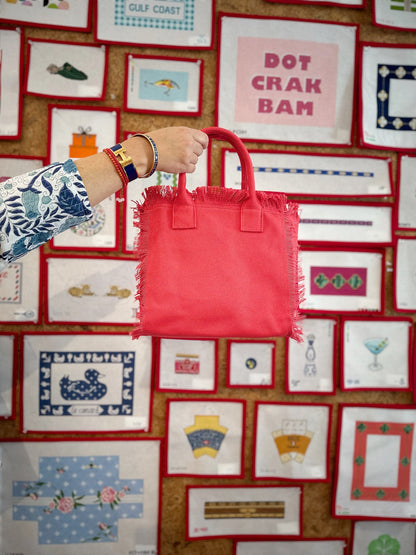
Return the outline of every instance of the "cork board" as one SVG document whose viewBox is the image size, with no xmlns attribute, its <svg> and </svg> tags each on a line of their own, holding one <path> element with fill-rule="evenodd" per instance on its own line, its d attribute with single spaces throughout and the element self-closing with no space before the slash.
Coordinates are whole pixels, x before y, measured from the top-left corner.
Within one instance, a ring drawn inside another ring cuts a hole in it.
<svg viewBox="0 0 416 555">
<path fill-rule="evenodd" d="M 308 402 L 315 403 L 329 402 L 333 405 L 330 456 L 330 471 L 333 476 L 336 446 L 336 426 L 339 403 L 391 403 L 412 404 L 412 393 L 370 391 L 366 392 L 341 392 L 338 387 L 336 395 L 324 398 L 316 395 L 286 395 L 284 382 L 285 342 L 282 338 L 276 338 L 276 356 L 275 389 L 231 389 L 226 387 L 226 340 L 219 341 L 219 370 L 217 399 L 245 399 L 247 403 L 246 439 L 244 468 L 245 478 L 237 480 L 168 477 L 163 479 L 161 523 L 161 554 L 190 554 L 213 553 L 229 555 L 234 551 L 232 539 L 218 539 L 190 542 L 185 542 L 185 486 L 191 484 L 252 484 L 251 475 L 253 435 L 254 401 Z M 195 117 L 121 113 L 121 130 L 147 130 L 174 125 L 185 125 L 201 128 L 214 125 L 217 49 L 208 51 L 161 50 L 118 45 L 109 45 L 109 69 L 106 96 L 102 106 L 123 108 L 124 53 L 202 58 L 204 62 L 204 84 L 202 113 L 200 117 Z M 360 24 L 360 40 L 414 45 L 414 32 L 375 27 L 371 20 L 371 1 L 364 9 L 344 8 L 333 6 L 279 4 L 256 0 L 216 0 L 216 11 L 257 15 L 351 23 Z M 351 521 L 331 518 L 332 479 L 329 483 L 304 483 L 303 532 L 304 537 L 351 537 Z M 0 141 L 0 153 L 7 155 L 22 155 L 46 157 L 47 151 L 47 105 L 55 99 L 25 96 L 23 100 L 22 135 L 19 140 Z M 86 329 L 101 331 L 123 331 L 120 327 L 102 326 L 77 326 L 47 325 L 43 322 L 37 326 L 22 324 L 0 326 L 0 330 L 20 333 L 31 331 L 70 331 L 75 333 Z M 93 34 L 25 26 L 25 41 L 30 37 L 54 40 L 93 42 Z M 186 398 L 187 394 L 181 393 L 176 395 L 154 392 L 152 428 L 150 436 L 162 438 L 165 434 L 165 415 L 166 399 L 170 397 Z M 387 270 L 385 280 L 386 316 L 398 315 L 393 310 L 392 279 L 393 250 L 387 246 L 386 251 Z M 303 147 L 298 150 L 324 153 L 343 153 L 372 156 L 376 152 L 355 147 L 351 149 L 333 148 Z M 3 438 L 19 438 L 19 415 L 16 420 L 0 422 L 0 433 Z M 212 151 L 211 174 L 213 183 L 220 181 L 220 149 L 218 145 Z M 393 175 L 396 175 L 398 153 L 393 151 L 383 151 L 382 155 L 390 156 L 393 163 Z M 246 143 L 249 148 L 264 149 L 266 145 L 258 143 Z M 296 151 L 296 146 L 279 145 L 279 150 Z M 17 400 L 20 393 L 20 383 L 17 387 Z M 79 103 L 66 101 L 62 103 L 76 105 Z M 51 249 L 46 245 L 45 252 L 50 253 Z M 337 365 L 339 370 L 339 353 L 337 353 Z M 130 329 L 126 326 L 124 330 L 127 334 Z"/>
</svg>

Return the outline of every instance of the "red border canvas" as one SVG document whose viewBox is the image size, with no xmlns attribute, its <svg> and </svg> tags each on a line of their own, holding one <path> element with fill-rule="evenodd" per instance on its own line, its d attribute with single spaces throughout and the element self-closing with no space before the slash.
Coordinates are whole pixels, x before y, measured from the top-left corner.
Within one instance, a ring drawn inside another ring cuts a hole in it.
<svg viewBox="0 0 416 555">
<path fill-rule="evenodd" d="M 45 323 L 50 324 L 86 325 L 91 326 L 101 325 L 114 326 L 127 326 L 131 328 L 132 326 L 129 322 L 125 323 L 115 322 L 116 323 L 104 322 L 94 322 L 86 321 L 88 322 L 78 321 L 50 321 L 49 318 L 48 293 L 48 272 L 47 263 L 48 259 L 57 258 L 65 259 L 66 258 L 88 259 L 107 260 L 131 261 L 134 259 L 123 256 L 111 256 L 105 257 L 98 255 L 86 255 L 56 254 L 48 254 L 41 259 L 41 282 L 43 282 L 44 301 L 43 305 L 45 316 Z"/>
<path fill-rule="evenodd" d="M 375 197 L 381 197 L 385 199 L 393 198 L 393 178 L 392 159 L 389 157 L 381 157 L 361 155 L 354 155 L 342 153 L 324 153 L 288 150 L 288 151 L 265 149 L 266 150 L 258 149 L 248 148 L 248 153 L 263 153 L 297 155 L 309 157 L 316 157 L 320 156 L 331 157 L 338 157 L 345 158 L 347 164 L 349 159 L 382 159 L 387 163 L 388 167 L 390 186 L 389 194 L 376 194 L 360 195 L 360 198 Z M 236 151 L 230 148 L 222 148 L 221 153 L 222 157 L 221 160 L 221 187 L 225 187 L 225 154 L 227 151 L 236 153 Z M 323 195 L 321 197 L 335 197 L 343 199 L 350 199 L 355 198 L 355 195 L 344 195 L 341 190 L 339 194 Z M 311 197 L 316 198 L 316 194 L 306 190 L 299 194 L 305 197 Z M 276 179 L 284 179 L 284 174 L 277 174 L 280 176 Z M 292 195 L 288 194 L 288 196 L 297 196 L 298 194 Z"/>
<path fill-rule="evenodd" d="M 78 246 L 72 245 L 68 246 L 64 245 L 58 245 L 56 244 L 53 236 L 49 242 L 51 249 L 62 252 L 66 251 L 85 252 L 115 252 L 119 250 L 120 238 L 120 210 L 118 202 L 117 202 L 120 197 L 122 189 L 116 193 L 114 193 L 115 199 L 115 207 L 114 211 L 115 215 L 114 232 L 114 246 L 110 247 L 94 245 L 90 246 Z"/>
<path fill-rule="evenodd" d="M 146 43 L 141 43 L 139 39 L 137 42 L 130 42 L 122 41 L 116 43 L 135 47 L 154 48 L 190 50 L 210 50 L 214 48 L 215 25 L 215 0 L 208 0 L 212 2 L 212 13 L 211 36 L 210 46 L 180 46 L 172 44 Z M 115 44 L 108 39 L 98 39 L 98 0 L 94 0 L 94 4 L 95 22 L 93 31 L 94 33 L 94 40 L 104 44 Z M 140 28 L 138 33 L 140 37 Z"/>
<path fill-rule="evenodd" d="M 309 542 L 320 541 L 318 542 L 345 541 L 344 554 L 346 555 L 347 553 L 348 538 L 346 537 L 303 537 L 290 541 L 297 542 Z M 265 542 L 270 541 L 277 543 L 281 541 L 287 541 L 285 540 L 277 539 L 271 540 L 257 539 L 255 540 L 251 540 L 251 542 L 253 541 L 260 546 Z M 237 543 L 242 543 L 243 544 L 250 541 L 250 540 L 235 540 L 233 543 L 233 555 L 237 555 Z M 278 544 L 276 547 L 278 548 Z"/>
<path fill-rule="evenodd" d="M 214 381 L 213 389 L 211 390 L 194 388 L 196 389 L 167 388 L 159 385 L 160 371 L 161 342 L 162 338 L 155 337 L 153 339 L 154 343 L 155 363 L 155 390 L 161 392 L 184 393 L 192 394 L 199 392 L 206 394 L 207 393 L 216 393 L 218 386 L 218 356 L 219 342 L 217 338 L 207 339 L 200 339 L 197 341 L 214 341 L 215 345 L 215 358 Z M 176 339 L 174 338 L 164 338 L 167 339 Z M 188 339 L 192 341 L 192 338 Z"/>
<path fill-rule="evenodd" d="M 84 110 L 88 111 L 109 112 L 115 112 L 116 116 L 115 132 L 116 140 L 120 137 L 120 121 L 121 109 L 117 107 L 87 105 L 77 104 L 48 104 L 48 127 L 47 162 L 51 164 L 51 140 L 52 118 L 53 109 L 56 108 L 62 110 Z M 67 157 L 69 159 L 69 153 Z M 63 162 L 66 160 L 60 160 Z"/>
<path fill-rule="evenodd" d="M 377 20 L 376 7 L 376 1 L 372 0 L 371 5 L 372 20 L 372 24 L 377 27 L 392 29 L 396 29 L 402 31 L 415 31 L 416 27 L 401 27 L 397 25 L 390 25 L 378 22 Z M 267 0 L 265 1 L 269 1 L 271 0 Z"/>
<path fill-rule="evenodd" d="M 356 71 L 358 59 L 359 32 L 360 28 L 359 24 L 325 20 L 316 20 L 304 18 L 299 18 L 295 19 L 287 17 L 279 17 L 223 12 L 218 12 L 217 51 L 217 59 L 216 64 L 217 70 L 215 108 L 215 125 L 218 126 L 219 120 L 220 73 L 221 49 L 222 17 L 253 19 L 260 20 L 276 20 L 292 22 L 298 22 L 315 23 L 333 25 L 354 27 L 356 29 L 355 44 L 354 67 L 354 83 L 356 80 Z M 343 143 L 317 142 L 311 143 L 307 141 L 302 142 L 290 141 L 285 139 L 279 140 L 240 136 L 241 140 L 266 143 L 285 144 L 289 143 L 306 146 L 314 146 L 337 147 L 350 148 L 354 146 L 354 140 L 356 113 L 356 101 L 355 103 L 356 92 L 355 82 L 352 91 L 351 106 L 351 128 L 348 143 Z M 305 134 L 307 134 L 307 127 L 305 127 Z"/>
<path fill-rule="evenodd" d="M 21 354 L 18 366 L 18 372 L 19 380 L 21 384 L 19 398 L 19 414 L 20 422 L 19 429 L 20 433 L 41 434 L 52 438 L 57 435 L 66 436 L 72 434 L 78 434 L 82 440 L 84 435 L 112 433 L 150 433 L 152 428 L 153 404 L 153 398 L 152 375 L 149 386 L 149 401 L 148 430 L 127 428 L 118 431 L 98 430 L 90 430 L 82 431 L 78 430 L 70 431 L 61 430 L 51 431 L 43 431 L 24 429 L 23 407 L 24 397 L 24 389 L 23 385 L 24 373 L 24 336 L 49 335 L 61 336 L 66 335 L 86 335 L 110 336 L 117 335 L 124 336 L 128 334 L 122 332 L 102 331 L 75 331 L 70 330 L 66 331 L 40 331 L 22 332 L 20 351 Z M 155 353 L 153 343 L 152 345 L 152 352 L 151 369 L 153 369 Z M 66 437 L 62 440 L 68 440 Z"/>
<path fill-rule="evenodd" d="M 338 319 L 333 317 L 325 317 L 325 319 L 329 319 L 334 321 L 334 330 L 333 353 L 333 386 L 332 390 L 327 392 L 325 391 L 290 391 L 288 387 L 289 373 L 289 353 L 288 346 L 290 339 L 286 337 L 285 344 L 286 342 L 285 357 L 285 393 L 289 395 L 335 395 L 336 393 L 337 379 L 336 381 L 337 371 L 337 367 L 336 363 L 338 350 Z M 304 320 L 313 319 L 324 319 L 324 317 L 313 315 L 307 315 Z"/>
<path fill-rule="evenodd" d="M 302 536 L 303 522 L 303 485 L 292 483 L 285 485 L 278 485 L 274 483 L 265 483 L 260 485 L 212 485 L 208 486 L 200 485 L 186 485 L 186 497 L 185 501 L 186 505 L 186 523 L 185 540 L 190 541 L 209 540 L 213 539 L 230 537 L 235 539 L 256 540 L 259 538 L 266 539 L 297 539 Z M 264 488 L 268 486 L 275 488 L 293 488 L 298 487 L 300 491 L 299 508 L 299 535 L 280 535 L 274 534 L 258 536 L 258 535 L 239 535 L 231 534 L 223 535 L 201 536 L 196 538 L 189 536 L 189 493 L 190 489 L 206 489 L 217 488 L 232 489 Z"/>
<path fill-rule="evenodd" d="M 11 411 L 9 415 L 5 416 L 0 414 L 0 421 L 11 420 L 15 420 L 16 416 L 16 400 L 18 369 L 19 362 L 18 357 L 19 352 L 21 352 L 20 341 L 20 337 L 17 332 L 0 331 L 0 335 L 5 336 L 13 336 L 13 357 L 12 380 L 11 407 Z"/>
<path fill-rule="evenodd" d="M 399 209 L 401 194 L 401 190 L 402 168 L 401 166 L 403 157 L 407 156 L 416 160 L 416 155 L 405 154 L 403 153 L 399 153 L 397 162 L 396 179 L 396 198 L 393 223 L 395 231 L 400 231 L 398 232 L 407 231 L 416 231 L 416 227 L 401 227 L 399 224 Z"/>
<path fill-rule="evenodd" d="M 344 353 L 345 349 L 344 342 L 344 329 L 346 321 L 394 321 L 407 322 L 410 324 L 408 333 L 409 335 L 408 360 L 409 378 L 409 388 L 397 388 L 391 387 L 381 388 L 377 388 L 377 391 L 411 391 L 413 388 L 412 384 L 413 382 L 412 355 L 413 350 L 411 341 L 412 335 L 413 320 L 411 318 L 388 316 L 375 316 L 370 319 L 355 317 L 341 317 L 340 340 L 340 345 L 339 349 L 340 355 L 340 373 L 339 386 L 342 391 L 375 391 L 374 387 L 349 388 L 344 385 Z"/>
<path fill-rule="evenodd" d="M 101 95 L 99 97 L 79 96 L 74 97 L 63 95 L 52 94 L 52 98 L 66 100 L 89 101 L 102 101 L 105 99 L 108 71 L 108 48 L 104 45 L 92 43 L 80 42 L 62 41 L 45 39 L 41 39 L 33 37 L 28 37 L 27 41 L 26 56 L 26 67 L 24 81 L 24 88 L 23 90 L 24 94 L 41 97 L 50 97 L 50 95 L 32 92 L 27 89 L 28 84 L 29 68 L 31 60 L 31 42 L 35 42 L 50 43 L 51 45 L 58 44 L 64 44 L 77 46 L 105 48 L 105 63 L 102 87 Z"/>
<path fill-rule="evenodd" d="M 397 304 L 397 291 L 398 281 L 397 268 L 398 246 L 398 241 L 401 240 L 407 241 L 405 240 L 416 242 L 416 237 L 407 235 L 396 235 L 395 238 L 393 253 L 394 253 L 393 258 L 394 256 L 393 265 L 393 302 L 395 311 L 401 313 L 414 313 L 415 311 L 414 307 L 407 309 L 399 308 Z"/>
<path fill-rule="evenodd" d="M 164 457 L 163 472 L 163 477 L 181 477 L 210 478 L 222 479 L 223 478 L 234 478 L 232 479 L 244 478 L 244 452 L 246 440 L 246 408 L 247 402 L 243 399 L 230 399 L 218 398 L 214 399 L 210 398 L 197 398 L 189 397 L 191 398 L 169 399 L 166 400 L 166 416 L 165 420 L 166 424 Z M 241 439 L 240 464 L 241 473 L 237 474 L 212 474 L 172 473 L 168 472 L 168 457 L 169 435 L 169 423 L 170 407 L 172 403 L 188 403 L 190 402 L 205 402 L 213 405 L 216 403 L 236 403 L 242 406 L 242 413 L 241 430 L 242 434 Z"/>
<path fill-rule="evenodd" d="M 382 256 L 381 267 L 380 299 L 380 310 L 372 310 L 368 309 L 359 311 L 364 314 L 381 314 L 384 312 L 385 300 L 385 261 L 386 255 L 385 250 L 377 249 L 366 249 L 362 248 L 350 249 L 343 247 L 336 248 L 336 247 L 329 248 L 325 247 L 319 248 L 305 247 L 301 250 L 308 251 L 321 251 L 344 252 L 366 252 L 370 254 L 378 253 Z M 356 314 L 357 310 L 348 310 L 342 311 L 334 309 L 335 310 L 321 309 L 301 309 L 301 311 L 306 314 L 322 313 L 331 314 Z"/>
<path fill-rule="evenodd" d="M 15 19 L 17 20 L 8 19 L 4 19 L 0 18 L 0 22 L 12 23 L 19 23 L 19 25 L 52 29 L 61 29 L 71 31 L 89 32 L 91 28 L 92 12 L 92 7 L 91 0 L 83 0 L 89 3 L 88 9 L 87 22 L 85 27 L 81 26 L 80 27 L 76 26 L 73 27 L 69 26 L 54 25 L 49 23 L 47 24 L 38 23 L 34 23 L 30 21 Z"/>
<path fill-rule="evenodd" d="M 322 200 L 299 200 L 300 212 L 300 220 L 302 220 L 302 213 L 301 204 L 321 204 L 333 206 L 347 206 L 352 207 L 356 206 L 377 207 L 389 207 L 392 209 L 390 218 L 391 226 L 390 240 L 381 242 L 352 241 L 348 235 L 348 228 L 346 228 L 345 239 L 344 241 L 323 241 L 303 240 L 299 239 L 299 243 L 302 245 L 332 246 L 339 245 L 359 245 L 363 247 L 392 246 L 393 244 L 393 220 L 394 204 L 390 203 L 385 203 L 357 202 L 346 202 L 340 203 L 332 201 Z"/>
<path fill-rule="evenodd" d="M 414 49 L 416 54 L 416 47 L 412 44 L 404 44 L 400 43 L 396 44 L 392 43 L 384 43 L 368 41 L 360 41 L 357 54 L 358 56 L 358 87 L 359 91 L 358 98 L 358 124 L 359 146 L 363 148 L 375 149 L 384 151 L 387 150 L 399 152 L 404 151 L 410 153 L 416 152 L 416 147 L 410 148 L 386 145 L 381 145 L 369 143 L 365 140 L 363 126 L 364 122 L 363 115 L 363 84 L 364 80 L 363 71 L 363 64 L 364 48 L 368 47 L 392 49 Z"/>
<path fill-rule="evenodd" d="M 43 280 L 44 252 L 43 245 L 34 250 L 39 250 L 39 283 L 37 288 L 38 294 L 38 318 L 35 320 L 30 320 L 22 321 L 16 320 L 0 321 L 0 326 L 6 324 L 29 325 L 36 325 L 40 324 L 44 314 L 45 314 L 45 305 L 43 295 L 43 287 L 44 289 Z M 17 263 L 19 260 L 17 258 Z"/>
<path fill-rule="evenodd" d="M 130 112 L 146 114 L 174 115 L 175 116 L 200 116 L 202 112 L 203 86 L 204 64 L 204 59 L 161 56 L 126 53 L 125 56 L 125 66 L 124 89 L 123 110 L 126 112 Z M 171 61 L 187 62 L 195 64 L 199 61 L 200 67 L 199 87 L 198 100 L 198 107 L 196 111 L 154 110 L 150 109 L 132 108 L 128 107 L 127 103 L 128 93 L 129 61 L 130 57 L 137 59 L 139 58 L 161 60 L 165 60 L 167 63 Z"/>
<path fill-rule="evenodd" d="M 19 89 L 17 93 L 18 99 L 18 112 L 17 131 L 16 135 L 0 135 L 0 139 L 11 140 L 16 140 L 21 138 L 22 130 L 22 118 L 23 96 L 22 84 L 23 80 L 24 51 L 24 29 L 17 27 L 11 27 L 7 26 L 2 28 L 2 30 L 16 31 L 16 32 L 20 33 L 20 39 L 19 80 Z"/>
<path fill-rule="evenodd" d="M 0 159 L 14 159 L 19 160 L 17 159 L 30 160 L 34 160 L 39 161 L 43 164 L 41 165 L 46 165 L 46 158 L 41 156 L 24 155 L 10 154 L 0 154 Z"/>
<path fill-rule="evenodd" d="M 31 442 L 42 442 L 46 443 L 63 442 L 69 442 L 73 441 L 78 442 L 102 442 L 131 441 L 141 442 L 146 441 L 155 441 L 159 442 L 159 456 L 160 466 L 158 474 L 158 509 L 157 522 L 155 527 L 157 531 L 156 535 L 157 551 L 159 554 L 161 543 L 161 525 L 162 503 L 162 468 L 164 439 L 161 437 L 143 437 L 139 438 L 126 436 L 115 435 L 111 435 L 107 437 L 88 437 L 75 436 L 44 438 L 37 437 L 27 438 L 0 438 L 0 447 L 2 443 L 16 442 L 28 444 Z"/>
<path fill-rule="evenodd" d="M 275 376 L 276 366 L 275 361 L 276 345 L 274 341 L 268 340 L 251 340 L 249 339 L 245 340 L 231 339 L 227 339 L 227 365 L 226 384 L 228 388 L 233 388 L 237 389 L 241 388 L 260 389 L 275 389 Z M 230 379 L 230 371 L 231 351 L 231 347 L 232 343 L 256 343 L 272 344 L 271 365 L 270 374 L 271 372 L 271 383 L 266 385 L 260 384 L 231 384 Z"/>
<path fill-rule="evenodd" d="M 331 429 L 333 405 L 328 403 L 296 402 L 255 401 L 255 407 L 254 422 L 253 426 L 254 430 L 253 437 L 252 464 L 252 480 L 261 481 L 279 481 L 298 482 L 300 478 L 290 478 L 281 476 L 271 477 L 259 477 L 255 476 L 256 464 L 257 427 L 258 425 L 258 414 L 260 405 L 274 405 L 278 406 L 282 405 L 289 406 L 305 406 L 310 407 L 319 406 L 328 408 L 328 423 L 326 445 L 326 478 L 312 479 L 314 478 L 301 478 L 301 482 L 322 482 L 326 483 L 330 482 L 332 478 L 330 470 L 330 447 Z"/>
<path fill-rule="evenodd" d="M 287 0 L 265 0 L 266 2 L 273 3 L 281 3 L 300 4 L 319 5 L 340 7 L 349 8 L 362 9 L 366 7 L 366 0 L 362 0 L 360 4 L 352 5 L 347 3 L 339 2 L 328 0 L 322 2 L 314 0 L 293 0 L 295 1 Z"/>
<path fill-rule="evenodd" d="M 407 409 L 411 410 L 415 408 L 414 405 L 405 405 L 393 404 L 389 405 L 383 404 L 369 404 L 369 405 L 349 403 L 341 403 L 339 406 L 338 416 L 336 445 L 337 449 L 335 461 L 334 476 L 334 484 L 331 507 L 332 517 L 341 519 L 366 520 L 414 521 L 414 518 L 400 518 L 384 516 L 367 516 L 359 514 L 336 514 L 335 508 L 336 502 L 336 494 L 338 485 L 339 477 L 340 452 L 339 449 L 341 441 L 343 412 L 345 408 L 378 408 L 387 410 L 390 409 Z M 400 475 L 403 480 L 407 479 L 407 473 L 402 471 Z M 404 447 L 406 451 L 408 446 L 401 443 L 401 448 Z M 388 488 L 391 489 L 388 493 L 392 494 L 395 488 Z M 368 488 L 367 494 L 374 488 Z M 360 481 L 363 477 L 357 475 Z M 350 476 L 354 476 L 352 472 Z"/>
</svg>

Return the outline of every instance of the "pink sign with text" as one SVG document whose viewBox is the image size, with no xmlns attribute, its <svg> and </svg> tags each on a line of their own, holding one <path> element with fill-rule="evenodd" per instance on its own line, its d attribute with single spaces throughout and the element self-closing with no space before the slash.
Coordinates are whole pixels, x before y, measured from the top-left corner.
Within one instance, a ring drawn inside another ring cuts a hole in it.
<svg viewBox="0 0 416 555">
<path fill-rule="evenodd" d="M 259 38 L 254 37 L 238 37 L 238 44 L 235 103 L 235 121 L 281 125 L 293 125 L 323 127 L 331 127 L 335 126 L 336 108 L 336 95 L 338 68 L 338 44 L 321 43 L 298 40 Z"/>
</svg>

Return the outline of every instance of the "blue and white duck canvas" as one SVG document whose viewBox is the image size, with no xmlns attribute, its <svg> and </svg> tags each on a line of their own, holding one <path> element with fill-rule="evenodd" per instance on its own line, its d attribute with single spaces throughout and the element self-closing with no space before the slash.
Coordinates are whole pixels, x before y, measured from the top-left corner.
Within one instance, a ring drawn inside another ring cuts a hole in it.
<svg viewBox="0 0 416 555">
<path fill-rule="evenodd" d="M 84 374 L 84 379 L 78 380 L 80 379 L 71 380 L 68 374 L 62 377 L 59 382 L 61 396 L 66 400 L 98 400 L 105 396 L 107 392 L 107 386 L 102 380 L 106 377 L 94 368 L 88 368 Z"/>
<path fill-rule="evenodd" d="M 79 431 L 148 430 L 150 420 L 150 394 L 152 351 L 152 339 L 144 337 L 133 342 L 128 334 L 107 333 L 63 334 L 54 334 L 25 334 L 24 339 L 24 383 L 23 426 L 26 431 Z M 32 395 L 37 390 L 37 396 Z"/>
</svg>

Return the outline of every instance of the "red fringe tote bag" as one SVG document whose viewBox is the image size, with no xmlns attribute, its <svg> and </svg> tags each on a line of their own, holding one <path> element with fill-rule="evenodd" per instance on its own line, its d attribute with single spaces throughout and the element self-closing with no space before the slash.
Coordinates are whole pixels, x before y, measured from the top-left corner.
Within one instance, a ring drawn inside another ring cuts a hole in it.
<svg viewBox="0 0 416 555">
<path fill-rule="evenodd" d="M 242 170 L 242 190 L 210 186 L 200 187 L 191 192 L 187 191 L 185 174 L 180 174 L 178 187 L 154 186 L 145 189 L 143 203 L 138 203 L 135 213 L 135 223 L 139 230 L 136 243 L 138 261 L 137 276 L 137 297 L 139 305 L 133 336 L 149 335 L 163 337 L 188 338 L 229 337 L 252 338 L 286 336 L 300 340 L 299 309 L 301 293 L 297 235 L 299 219 L 297 203 L 288 202 L 285 194 L 256 191 L 252 163 L 248 152 L 242 141 L 233 133 L 222 128 L 210 127 L 203 130 L 212 139 L 226 140 L 238 151 Z"/>
</svg>

